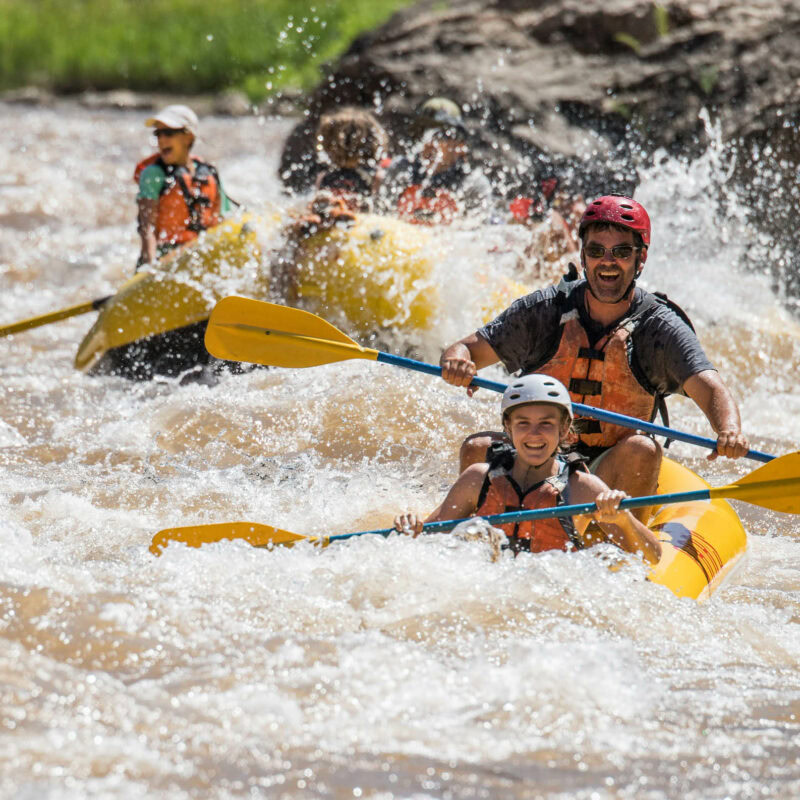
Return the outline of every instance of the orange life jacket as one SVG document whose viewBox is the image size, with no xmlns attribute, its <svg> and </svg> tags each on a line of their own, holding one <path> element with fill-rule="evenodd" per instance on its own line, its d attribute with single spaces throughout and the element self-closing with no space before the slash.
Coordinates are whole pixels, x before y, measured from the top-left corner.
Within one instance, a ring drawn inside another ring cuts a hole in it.
<svg viewBox="0 0 800 800">
<path fill-rule="evenodd" d="M 318 185 L 319 190 L 328 192 L 336 198 L 340 198 L 347 210 L 355 213 L 369 209 L 369 198 L 372 193 L 374 174 L 370 174 L 368 170 L 359 168 L 338 168 L 324 173 Z"/>
<path fill-rule="evenodd" d="M 476 517 L 521 510 L 549 508 L 564 505 L 563 493 L 566 489 L 571 474 L 578 468 L 583 468 L 582 464 L 573 462 L 565 465 L 558 475 L 548 478 L 532 487 L 523 493 L 511 476 L 508 461 L 504 463 L 492 461 L 479 496 Z M 570 517 L 502 524 L 500 527 L 509 538 L 509 548 L 515 552 L 528 551 L 536 553 L 548 550 L 565 550 L 580 549 L 583 545 Z"/>
<path fill-rule="evenodd" d="M 510 203 L 509 208 L 513 220 L 517 222 L 524 222 L 528 220 L 540 221 L 544 218 L 546 211 L 558 185 L 558 178 L 551 177 L 541 181 L 541 195 L 536 197 L 517 195 Z"/>
<path fill-rule="evenodd" d="M 161 159 L 160 154 L 154 154 L 137 164 L 134 174 L 134 181 L 138 184 L 142 171 L 152 164 L 156 164 L 164 170 L 166 177 L 158 202 L 156 222 L 156 239 L 159 246 L 175 246 L 195 239 L 200 232 L 220 223 L 221 198 L 218 173 L 213 166 L 196 157 L 192 158 L 195 170 L 192 176 L 186 168 L 167 164 Z"/>
<path fill-rule="evenodd" d="M 459 212 L 459 206 L 453 194 L 445 188 L 424 187 L 419 184 L 414 184 L 405 189 L 398 200 L 397 207 L 398 216 L 414 224 L 430 225 L 439 224 L 451 224 Z"/>
<path fill-rule="evenodd" d="M 616 327 L 591 346 L 586 331 L 581 323 L 576 306 L 567 305 L 561 319 L 561 335 L 556 353 L 545 363 L 533 370 L 556 378 L 568 387 L 572 401 L 648 421 L 652 420 L 663 401 L 652 388 L 644 385 L 631 369 L 632 333 L 651 309 L 659 302 L 654 296 L 646 298 L 644 307 L 635 315 L 622 319 Z M 575 429 L 581 442 L 590 447 L 610 447 L 636 432 L 632 429 L 576 416 Z"/>
</svg>

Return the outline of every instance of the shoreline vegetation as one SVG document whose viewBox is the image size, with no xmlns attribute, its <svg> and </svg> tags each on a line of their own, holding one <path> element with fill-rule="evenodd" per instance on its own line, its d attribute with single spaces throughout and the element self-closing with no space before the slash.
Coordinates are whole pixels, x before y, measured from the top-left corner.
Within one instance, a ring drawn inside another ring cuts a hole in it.
<svg viewBox="0 0 800 800">
<path fill-rule="evenodd" d="M 322 77 L 322 67 L 345 51 L 356 36 L 384 22 L 392 13 L 411 4 L 411 0 L 220 0 L 212 4 L 199 0 L 0 0 L 0 92 L 32 86 L 59 94 L 120 89 L 186 95 L 242 91 L 253 104 L 282 93 L 312 88 Z"/>
</svg>

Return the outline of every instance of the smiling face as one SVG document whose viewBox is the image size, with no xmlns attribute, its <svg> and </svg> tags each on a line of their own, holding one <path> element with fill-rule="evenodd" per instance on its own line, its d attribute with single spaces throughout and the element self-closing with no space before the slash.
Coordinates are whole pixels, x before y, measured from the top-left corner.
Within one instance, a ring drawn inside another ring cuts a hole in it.
<svg viewBox="0 0 800 800">
<path fill-rule="evenodd" d="M 188 163 L 190 151 L 195 138 L 193 133 L 183 130 L 170 129 L 162 126 L 157 126 L 154 131 L 157 140 L 159 153 L 164 163 L 172 165 L 184 165 Z"/>
<path fill-rule="evenodd" d="M 553 457 L 562 439 L 566 435 L 569 428 L 569 420 L 561 407 L 547 403 L 537 403 L 512 407 L 505 417 L 505 428 L 517 452 L 517 457 L 527 465 L 538 467 Z"/>
<path fill-rule="evenodd" d="M 633 231 L 607 227 L 602 228 L 593 226 L 585 232 L 581 254 L 582 261 L 590 291 L 593 297 L 601 303 L 614 304 L 622 302 L 625 298 L 638 271 L 646 256 L 646 251 L 635 249 L 635 240 Z M 610 251 L 620 245 L 634 246 L 628 258 L 615 258 Z M 593 258 L 587 253 L 596 247 L 606 248 L 604 254 L 598 258 Z"/>
</svg>

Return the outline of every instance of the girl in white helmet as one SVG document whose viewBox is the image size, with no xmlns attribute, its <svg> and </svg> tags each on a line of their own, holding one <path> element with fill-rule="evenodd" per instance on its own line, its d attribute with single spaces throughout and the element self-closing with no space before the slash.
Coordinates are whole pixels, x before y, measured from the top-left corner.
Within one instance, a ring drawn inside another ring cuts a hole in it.
<svg viewBox="0 0 800 800">
<path fill-rule="evenodd" d="M 430 522 L 494 514 L 523 509 L 534 509 L 595 502 L 599 509 L 592 515 L 504 524 L 503 528 L 513 552 L 580 549 L 601 540 L 584 535 L 592 520 L 597 522 L 606 540 L 629 552 L 639 553 L 651 564 L 660 559 L 661 547 L 655 535 L 629 512 L 618 508 L 626 493 L 609 489 L 601 479 L 587 472 L 581 463 L 567 463 L 559 457 L 560 444 L 568 434 L 573 418 L 572 404 L 567 389 L 557 380 L 544 374 L 531 374 L 512 381 L 504 393 L 502 401 L 503 428 L 514 446 L 499 449 L 488 462 L 472 464 L 462 473 L 441 504 L 424 522 Z M 398 531 L 419 534 L 424 523 L 414 513 L 397 516 L 394 524 Z"/>
</svg>

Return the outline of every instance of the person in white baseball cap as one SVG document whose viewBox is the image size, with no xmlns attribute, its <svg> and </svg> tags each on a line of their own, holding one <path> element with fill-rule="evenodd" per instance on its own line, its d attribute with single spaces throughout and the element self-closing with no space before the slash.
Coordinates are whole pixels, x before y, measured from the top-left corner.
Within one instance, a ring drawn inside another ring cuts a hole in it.
<svg viewBox="0 0 800 800">
<path fill-rule="evenodd" d="M 192 109 L 185 105 L 175 104 L 166 107 L 145 121 L 145 126 L 153 128 L 158 148 L 157 152 L 137 164 L 134 174 L 134 180 L 140 189 L 137 196 L 138 214 L 138 230 L 141 241 L 141 250 L 137 266 L 153 263 L 166 252 L 194 240 L 199 232 L 218 224 L 231 207 L 231 202 L 224 192 L 217 170 L 213 165 L 191 154 L 198 130 L 198 117 Z"/>
<path fill-rule="evenodd" d="M 656 535 L 626 510 L 620 510 L 619 503 L 627 496 L 623 491 L 610 489 L 600 478 L 588 472 L 582 463 L 563 460 L 558 451 L 568 435 L 573 418 L 570 396 L 565 386 L 555 378 L 542 374 L 531 374 L 513 379 L 504 393 L 501 408 L 504 431 L 511 443 L 495 449 L 488 462 L 475 463 L 465 469 L 451 488 L 443 502 L 425 521 L 430 522 L 485 516 L 526 509 L 539 509 L 574 504 L 596 503 L 598 511 L 586 515 L 507 523 L 500 526 L 509 540 L 509 547 L 514 553 L 580 549 L 605 540 L 626 551 L 639 554 L 651 564 L 660 559 L 661 546 Z M 393 525 L 398 531 L 418 535 L 423 529 L 423 523 L 414 513 L 397 516 Z M 589 529 L 591 521 L 599 523 Z"/>
</svg>

